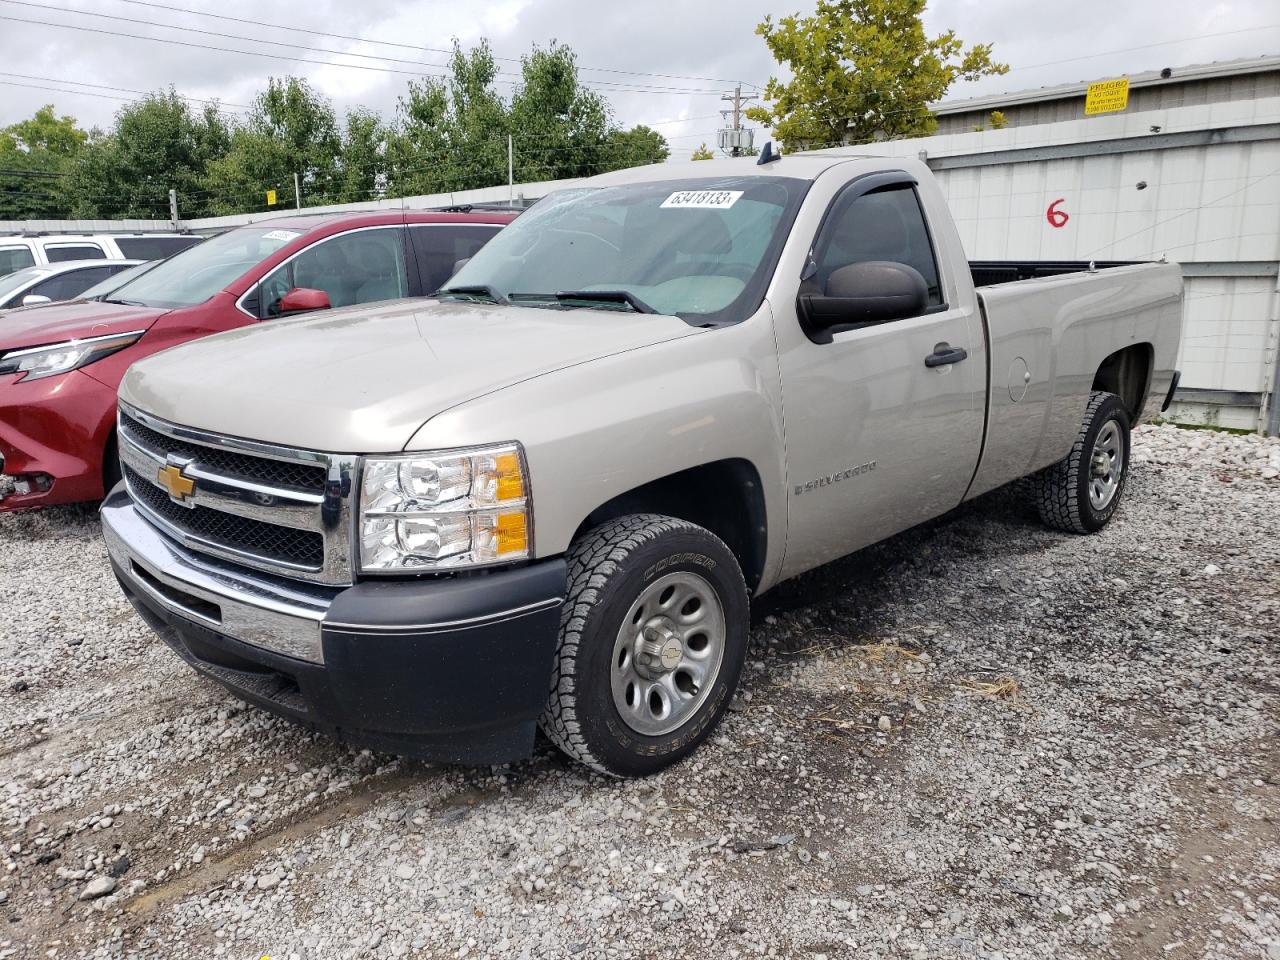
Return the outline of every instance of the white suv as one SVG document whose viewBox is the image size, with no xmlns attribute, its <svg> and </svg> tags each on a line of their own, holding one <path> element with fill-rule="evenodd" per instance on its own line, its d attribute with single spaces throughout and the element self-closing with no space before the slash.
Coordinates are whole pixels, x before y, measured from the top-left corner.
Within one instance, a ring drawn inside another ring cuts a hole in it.
<svg viewBox="0 0 1280 960">
<path fill-rule="evenodd" d="M 59 235 L 0 235 L 0 277 L 26 267 L 76 260 L 104 259 L 115 260 L 127 259 L 142 260 L 163 259 L 199 242 L 204 237 L 182 234 L 137 233 L 131 234 Z"/>
</svg>

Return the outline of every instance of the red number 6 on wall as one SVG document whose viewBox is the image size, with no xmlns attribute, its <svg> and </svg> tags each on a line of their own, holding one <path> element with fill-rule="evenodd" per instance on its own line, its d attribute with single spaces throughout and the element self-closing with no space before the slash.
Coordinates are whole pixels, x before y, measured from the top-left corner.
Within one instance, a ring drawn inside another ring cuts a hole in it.
<svg viewBox="0 0 1280 960">
<path fill-rule="evenodd" d="M 1064 211 L 1057 209 L 1058 205 L 1064 202 L 1064 198 L 1059 198 L 1051 203 L 1046 212 L 1046 218 L 1051 226 L 1055 228 L 1060 228 L 1066 225 L 1070 218 L 1068 214 Z"/>
</svg>

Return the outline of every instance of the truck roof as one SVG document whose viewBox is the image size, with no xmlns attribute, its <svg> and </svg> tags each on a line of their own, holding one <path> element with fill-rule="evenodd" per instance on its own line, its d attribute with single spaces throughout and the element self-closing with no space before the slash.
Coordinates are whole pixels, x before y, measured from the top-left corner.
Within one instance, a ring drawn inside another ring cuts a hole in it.
<svg viewBox="0 0 1280 960">
<path fill-rule="evenodd" d="M 856 153 L 842 154 L 825 153 L 821 155 L 807 154 L 784 155 L 777 160 L 761 165 L 756 157 L 724 158 L 696 161 L 668 162 L 635 167 L 599 175 L 582 181 L 585 185 L 604 186 L 631 183 L 704 178 L 752 176 L 768 176 L 813 180 L 833 166 L 853 160 L 884 159 Z"/>
</svg>

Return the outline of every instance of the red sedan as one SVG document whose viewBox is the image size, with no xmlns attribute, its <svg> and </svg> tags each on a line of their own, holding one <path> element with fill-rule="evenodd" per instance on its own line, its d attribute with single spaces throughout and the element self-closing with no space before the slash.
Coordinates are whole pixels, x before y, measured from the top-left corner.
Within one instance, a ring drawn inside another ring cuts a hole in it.
<svg viewBox="0 0 1280 960">
<path fill-rule="evenodd" d="M 114 437 L 117 387 L 127 367 L 142 357 L 193 339 L 303 311 L 431 294 L 514 216 L 503 212 L 440 213 L 395 211 L 386 213 L 303 215 L 233 229 L 171 257 L 101 301 L 21 311 L 0 318 L 0 512 L 101 499 L 119 476 Z"/>
</svg>

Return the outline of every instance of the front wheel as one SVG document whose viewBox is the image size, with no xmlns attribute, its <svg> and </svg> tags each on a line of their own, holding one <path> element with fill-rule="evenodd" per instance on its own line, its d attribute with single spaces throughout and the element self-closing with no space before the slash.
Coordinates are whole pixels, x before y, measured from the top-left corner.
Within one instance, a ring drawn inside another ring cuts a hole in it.
<svg viewBox="0 0 1280 960">
<path fill-rule="evenodd" d="M 738 562 L 726 545 L 703 527 L 672 517 L 642 514 L 621 517 L 588 533 L 572 547 L 569 559 L 569 584 L 562 619 L 560 643 L 548 702 L 540 721 L 544 733 L 567 755 L 601 772 L 624 777 L 649 775 L 689 755 L 711 732 L 723 716 L 736 688 L 745 658 L 748 634 L 748 595 Z"/>
<path fill-rule="evenodd" d="M 1127 478 L 1130 450 L 1130 423 L 1128 414 L 1119 398 L 1108 392 L 1096 391 L 1091 394 L 1079 434 L 1068 456 L 1031 477 L 1031 493 L 1041 518 L 1046 525 L 1065 532 L 1090 533 L 1098 531 L 1111 519 L 1119 505 Z"/>
</svg>

